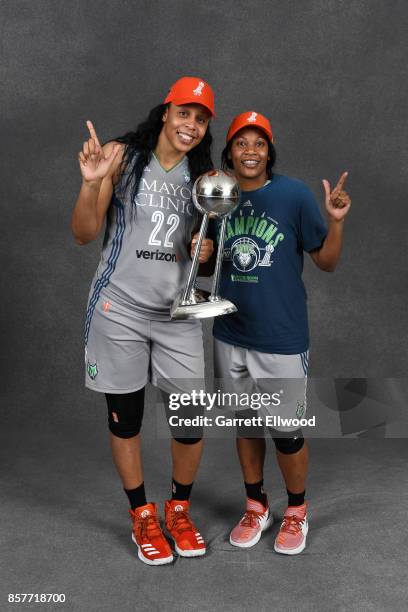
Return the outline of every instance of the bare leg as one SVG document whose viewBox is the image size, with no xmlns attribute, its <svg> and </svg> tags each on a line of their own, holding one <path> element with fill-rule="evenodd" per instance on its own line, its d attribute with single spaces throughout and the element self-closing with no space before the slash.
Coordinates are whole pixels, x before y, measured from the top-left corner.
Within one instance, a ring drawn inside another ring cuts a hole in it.
<svg viewBox="0 0 408 612">
<path fill-rule="evenodd" d="M 237 437 L 237 449 L 245 483 L 254 484 L 263 479 L 263 470 L 266 446 L 264 438 L 241 438 Z"/>
<path fill-rule="evenodd" d="M 173 463 L 173 479 L 180 484 L 191 484 L 195 479 L 201 458 L 203 447 L 203 440 L 200 441 L 194 444 L 185 444 L 178 442 L 173 438 L 171 443 L 171 447 Z"/>
<path fill-rule="evenodd" d="M 143 473 L 141 457 L 141 453 L 140 434 L 127 439 L 121 438 L 110 433 L 110 443 L 114 462 L 125 489 L 134 489 L 141 485 L 143 481 Z"/>
<path fill-rule="evenodd" d="M 296 453 L 290 454 L 286 454 L 276 451 L 278 463 L 287 488 L 291 493 L 302 493 L 305 489 L 308 466 L 308 459 L 309 455 L 306 441 L 302 448 Z"/>
</svg>

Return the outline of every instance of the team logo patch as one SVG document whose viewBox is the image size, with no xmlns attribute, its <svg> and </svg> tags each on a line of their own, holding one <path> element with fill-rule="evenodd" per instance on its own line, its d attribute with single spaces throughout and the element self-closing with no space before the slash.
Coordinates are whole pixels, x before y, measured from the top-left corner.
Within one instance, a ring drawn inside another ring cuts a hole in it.
<svg viewBox="0 0 408 612">
<path fill-rule="evenodd" d="M 183 510 L 183 506 L 179 505 L 175 506 L 174 510 L 177 511 L 181 511 Z"/>
<path fill-rule="evenodd" d="M 248 117 L 247 121 L 250 122 L 255 122 L 257 119 L 257 114 L 256 112 L 252 112 L 252 114 Z"/>
<path fill-rule="evenodd" d="M 241 272 L 247 272 L 253 270 L 258 264 L 260 257 L 260 249 L 255 241 L 246 237 L 242 237 L 234 242 L 231 247 L 231 257 L 234 267 Z"/>
<path fill-rule="evenodd" d="M 301 401 L 297 401 L 296 417 L 300 418 L 304 415 L 305 411 L 305 405 L 304 401 L 300 402 Z"/>
<path fill-rule="evenodd" d="M 147 509 L 145 510 L 141 513 L 141 517 L 144 518 L 145 518 L 150 515 L 149 509 L 148 511 Z"/>
<path fill-rule="evenodd" d="M 202 91 L 205 85 L 206 84 L 202 81 L 199 81 L 199 83 L 197 87 L 193 90 L 193 94 L 196 96 L 200 96 L 202 95 Z"/>
<path fill-rule="evenodd" d="M 96 362 L 92 364 L 88 359 L 87 364 L 87 372 L 89 377 L 93 380 L 95 380 L 96 376 L 97 376 L 98 372 L 97 362 Z"/>
</svg>

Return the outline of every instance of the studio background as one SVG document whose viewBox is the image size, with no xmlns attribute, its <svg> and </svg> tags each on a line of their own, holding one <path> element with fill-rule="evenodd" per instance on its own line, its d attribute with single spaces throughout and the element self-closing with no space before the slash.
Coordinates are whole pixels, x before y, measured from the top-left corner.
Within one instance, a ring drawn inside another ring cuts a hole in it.
<svg viewBox="0 0 408 612">
<path fill-rule="evenodd" d="M 165 96 L 170 85 L 182 75 L 200 75 L 215 89 L 217 117 L 211 127 L 215 142 L 213 160 L 218 167 L 229 120 L 239 112 L 253 109 L 271 118 L 278 159 L 275 171 L 306 181 L 324 209 L 321 178 L 335 184 L 343 170 L 350 171 L 346 186 L 353 203 L 346 221 L 342 260 L 334 274 L 321 273 L 306 255 L 304 279 L 308 293 L 311 336 L 311 375 L 325 377 L 406 377 L 408 362 L 406 346 L 408 321 L 406 210 L 407 179 L 406 60 L 407 7 L 403 1 L 205 1 L 6 1 L 1 2 L 2 234 L 2 449 L 7 512 L 3 531 L 9 558 L 2 572 L 5 591 L 69 592 L 72 609 L 98 609 L 110 609 L 103 573 L 92 567 L 76 539 L 105 559 L 104 571 L 118 572 L 122 562 L 146 595 L 155 577 L 135 562 L 131 573 L 125 503 L 108 452 L 104 398 L 83 388 L 83 328 L 88 291 L 99 257 L 102 238 L 82 248 L 76 245 L 70 231 L 70 219 L 81 181 L 76 155 L 88 137 L 85 121 L 91 119 L 104 142 L 136 126 Z M 336 473 L 336 491 L 351 478 L 357 490 L 377 461 L 377 442 L 316 443 L 313 495 L 326 497 Z M 190 590 L 180 609 L 202 610 L 242 605 L 244 594 L 237 575 L 250 575 L 254 558 L 266 575 L 277 559 L 267 547 L 267 564 L 254 554 L 244 565 L 230 566 L 235 591 L 229 591 L 215 570 L 226 563 L 216 558 L 218 535 L 214 533 L 214 552 L 203 562 L 168 570 L 162 586 L 169 584 L 178 570 L 196 588 L 200 571 L 215 601 L 198 603 Z M 217 508 L 236 513 L 241 496 L 239 471 L 232 444 L 227 452 L 216 442 L 202 463 L 202 493 L 197 492 L 197 503 L 212 486 L 207 476 L 215 471 L 223 482 L 222 460 L 231 480 Z M 154 418 L 147 415 L 144 429 L 148 475 L 151 491 L 163 496 L 169 480 L 168 451 L 155 447 Z M 405 440 L 380 441 L 396 483 L 407 455 Z M 364 589 L 350 566 L 351 592 L 370 610 L 380 609 L 375 579 Z M 269 587 L 257 586 L 258 608 L 269 609 L 270 602 L 295 605 Z M 321 571 L 325 547 L 310 549 L 309 571 Z M 131 605 L 123 572 L 115 588 L 124 610 Z M 211 324 L 204 322 L 207 363 L 211 369 Z M 390 474 L 372 484 L 373 492 L 391 488 Z M 339 454 L 329 474 L 321 464 L 335 448 Z M 347 607 L 347 595 L 337 586 L 334 600 Z M 65 575 L 59 571 L 68 549 L 70 571 Z M 319 605 L 312 588 L 302 603 Z M 31 545 L 15 521 L 32 531 Z M 169 595 L 167 609 L 177 609 L 177 597 Z M 66 528 L 61 529 L 60 508 L 66 508 Z M 223 521 L 220 554 L 229 518 Z M 389 596 L 399 599 L 390 581 Z M 90 505 L 99 517 L 92 523 Z M 84 515 L 90 520 L 77 531 Z M 356 461 L 363 472 L 353 472 Z M 107 541 L 116 528 L 113 543 Z"/>
</svg>

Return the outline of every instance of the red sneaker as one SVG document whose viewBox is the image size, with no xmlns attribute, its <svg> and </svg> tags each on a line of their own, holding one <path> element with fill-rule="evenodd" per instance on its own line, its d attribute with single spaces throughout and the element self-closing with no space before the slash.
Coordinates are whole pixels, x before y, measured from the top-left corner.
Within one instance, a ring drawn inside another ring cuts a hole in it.
<svg viewBox="0 0 408 612">
<path fill-rule="evenodd" d="M 180 556 L 189 557 L 204 555 L 206 551 L 206 546 L 203 538 L 195 526 L 189 514 L 189 501 L 169 500 L 165 502 L 165 522 L 166 528 L 173 539 L 175 543 L 175 547 L 176 551 Z"/>
<path fill-rule="evenodd" d="M 276 538 L 274 548 L 276 552 L 284 554 L 293 555 L 297 554 L 303 551 L 305 547 L 308 530 L 307 507 L 306 503 L 302 504 L 304 505 L 288 507 L 285 512 L 279 532 Z"/>
<path fill-rule="evenodd" d="M 145 505 L 138 507 L 134 510 L 129 510 L 133 523 L 132 539 L 138 548 L 138 556 L 141 561 L 149 565 L 160 565 L 169 563 L 173 561 L 173 555 L 170 546 L 165 537 L 161 529 L 157 512 L 157 506 L 153 503 L 149 503 Z"/>
</svg>

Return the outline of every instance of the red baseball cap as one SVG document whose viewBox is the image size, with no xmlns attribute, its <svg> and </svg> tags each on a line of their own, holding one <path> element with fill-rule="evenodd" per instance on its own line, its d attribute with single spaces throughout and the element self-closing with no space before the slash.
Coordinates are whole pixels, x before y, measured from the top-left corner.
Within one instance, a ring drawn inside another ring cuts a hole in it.
<svg viewBox="0 0 408 612">
<path fill-rule="evenodd" d="M 261 114 L 254 111 L 248 111 L 236 116 L 231 123 L 227 135 L 226 141 L 228 143 L 239 130 L 245 127 L 249 127 L 254 126 L 259 128 L 267 135 L 269 140 L 273 143 L 273 135 L 271 126 L 269 120 Z"/>
<path fill-rule="evenodd" d="M 214 93 L 210 85 L 200 78 L 198 77 L 186 77 L 181 78 L 172 85 L 163 103 L 173 102 L 176 105 L 180 105 L 192 103 L 200 104 L 209 110 L 212 116 L 215 117 L 214 106 Z"/>
</svg>

